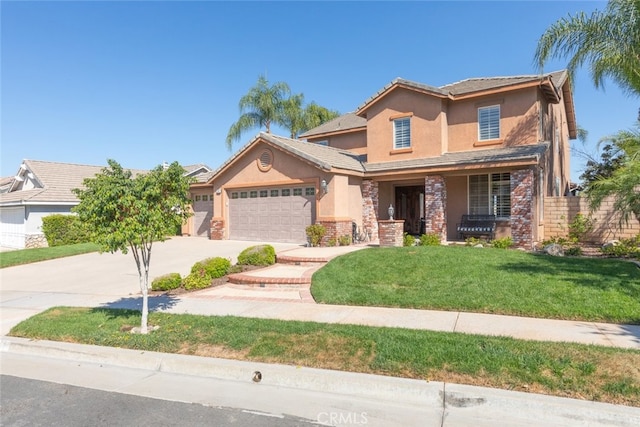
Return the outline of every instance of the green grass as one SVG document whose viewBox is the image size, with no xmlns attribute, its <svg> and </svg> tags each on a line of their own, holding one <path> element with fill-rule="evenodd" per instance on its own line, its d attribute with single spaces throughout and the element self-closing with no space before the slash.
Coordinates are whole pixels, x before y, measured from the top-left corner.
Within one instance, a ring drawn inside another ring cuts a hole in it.
<svg viewBox="0 0 640 427">
<path fill-rule="evenodd" d="M 128 310 L 56 307 L 31 318 L 13 328 L 10 335 L 36 339 L 45 339 L 153 351 L 287 364 L 437 381 L 442 381 L 540 393 L 635 406 L 640 406 L 640 351 L 565 343 L 552 343 L 518 340 L 509 338 L 389 328 L 259 319 L 150 313 L 149 323 L 160 328 L 147 335 L 131 334 L 129 330 L 140 323 L 140 312 Z"/>
<path fill-rule="evenodd" d="M 314 299 L 320 303 L 477 312 L 547 318 L 640 324 L 640 269 L 632 263 L 615 259 L 572 257 L 554 257 L 511 250 L 465 247 L 428 247 L 374 248 L 357 251 L 334 259 L 313 275 L 311 291 Z"/>
<path fill-rule="evenodd" d="M 59 258 L 98 251 L 98 245 L 91 243 L 78 244 L 43 248 L 24 249 L 12 251 L 0 252 L 0 268 L 4 268 L 24 264 Z"/>
</svg>

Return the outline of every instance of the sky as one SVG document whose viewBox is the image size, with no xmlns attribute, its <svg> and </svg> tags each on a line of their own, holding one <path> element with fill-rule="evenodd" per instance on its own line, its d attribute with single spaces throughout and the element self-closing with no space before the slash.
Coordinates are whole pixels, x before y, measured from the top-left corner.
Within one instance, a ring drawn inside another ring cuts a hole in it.
<svg viewBox="0 0 640 427">
<path fill-rule="evenodd" d="M 342 113 L 350 112 L 396 77 L 436 86 L 440 86 L 469 78 L 531 74 L 538 72 L 533 59 L 538 39 L 549 25 L 566 16 L 605 9 L 606 1 L 550 1 L 350 1 L 230 2 L 210 1 L 1 1 L 0 6 L 0 177 L 15 175 L 23 159 L 102 165 L 112 158 L 128 169 L 150 169 L 162 163 L 177 161 L 183 165 L 203 163 L 215 169 L 256 135 L 261 129 L 248 130 L 229 152 L 224 141 L 230 127 L 240 116 L 238 102 L 264 74 L 270 83 L 286 82 L 294 93 L 303 93 L 305 103 L 313 102 Z M 579 150 L 594 153 L 601 138 L 635 126 L 640 100 L 625 94 L 612 81 L 605 81 L 605 89 L 595 89 L 587 68 L 579 69 L 573 86 L 577 124 L 588 131 L 587 143 L 572 142 Z M 580 156 L 572 156 L 571 179 L 577 183 L 585 162 Z M 544 72 L 564 69 L 566 59 L 549 61 Z M 288 137 L 288 131 L 276 128 L 271 132 Z"/>
</svg>

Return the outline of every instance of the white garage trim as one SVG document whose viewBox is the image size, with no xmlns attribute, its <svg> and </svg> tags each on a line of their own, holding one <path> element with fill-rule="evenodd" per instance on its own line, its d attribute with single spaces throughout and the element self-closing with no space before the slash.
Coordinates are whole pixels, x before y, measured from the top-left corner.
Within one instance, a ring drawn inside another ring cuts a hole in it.
<svg viewBox="0 0 640 427">
<path fill-rule="evenodd" d="M 298 243 L 303 244 L 307 242 L 306 227 L 315 222 L 315 187 L 311 185 L 264 187 L 229 191 L 229 238 L 233 240 L 244 240 Z"/>
</svg>

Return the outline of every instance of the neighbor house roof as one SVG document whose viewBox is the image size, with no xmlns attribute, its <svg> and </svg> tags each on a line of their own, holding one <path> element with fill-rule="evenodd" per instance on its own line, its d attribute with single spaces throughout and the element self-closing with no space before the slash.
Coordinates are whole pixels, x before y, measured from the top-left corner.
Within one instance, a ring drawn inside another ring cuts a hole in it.
<svg viewBox="0 0 640 427">
<path fill-rule="evenodd" d="M 98 166 L 31 160 L 24 160 L 15 177 L 13 185 L 9 192 L 0 194 L 0 205 L 33 204 L 55 204 L 70 205 L 77 204 L 78 200 L 72 190 L 81 187 L 85 178 L 91 178 L 102 171 L 105 166 Z M 27 178 L 35 183 L 35 188 L 23 190 L 18 187 Z M 142 173 L 146 171 L 137 171 L 131 170 L 135 173 Z"/>
<path fill-rule="evenodd" d="M 361 117 L 352 112 L 340 116 L 329 121 L 313 129 L 299 135 L 300 138 L 304 138 L 309 135 L 335 134 L 343 131 L 357 129 L 359 128 L 366 129 L 367 122 L 366 118 Z"/>
</svg>

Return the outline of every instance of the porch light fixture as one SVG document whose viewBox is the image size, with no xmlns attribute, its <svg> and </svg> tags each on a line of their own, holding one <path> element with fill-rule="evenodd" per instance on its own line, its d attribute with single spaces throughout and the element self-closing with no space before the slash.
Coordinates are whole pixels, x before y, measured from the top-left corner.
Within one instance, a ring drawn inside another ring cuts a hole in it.
<svg viewBox="0 0 640 427">
<path fill-rule="evenodd" d="M 393 215 L 394 217 L 394 212 L 395 212 L 394 208 L 392 204 L 391 203 L 388 209 L 389 220 L 394 220 Z"/>
<path fill-rule="evenodd" d="M 322 179 L 320 184 L 323 194 L 327 194 L 328 192 L 328 185 L 326 180 L 324 179 Z"/>
</svg>

